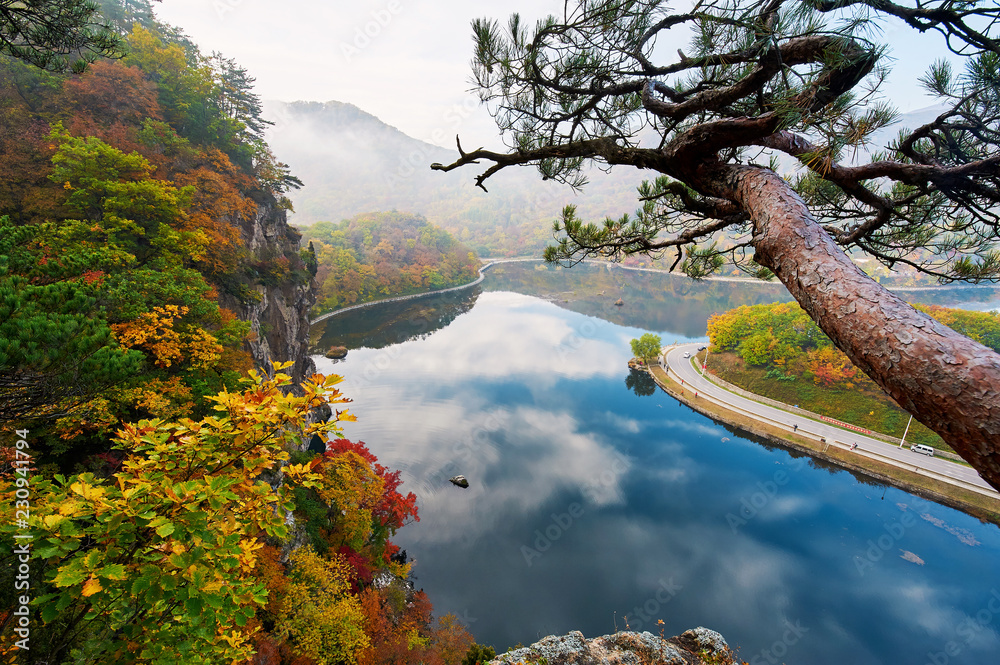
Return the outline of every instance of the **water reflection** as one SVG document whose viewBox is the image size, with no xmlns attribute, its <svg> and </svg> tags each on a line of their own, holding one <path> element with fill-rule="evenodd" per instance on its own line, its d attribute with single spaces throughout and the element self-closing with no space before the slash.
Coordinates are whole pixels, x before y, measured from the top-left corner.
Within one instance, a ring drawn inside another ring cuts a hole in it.
<svg viewBox="0 0 1000 665">
<path fill-rule="evenodd" d="M 489 291 L 510 291 L 537 296 L 570 310 L 622 325 L 664 331 L 690 338 L 704 337 L 708 316 L 739 306 L 792 300 L 782 284 L 761 283 L 750 285 L 744 282 L 714 280 L 697 282 L 682 276 L 626 270 L 613 265 L 582 264 L 566 269 L 539 263 L 505 263 L 492 267 L 483 286 Z M 614 305 L 620 298 L 623 305 Z"/>
<path fill-rule="evenodd" d="M 354 350 L 363 347 L 379 349 L 410 340 L 424 338 L 450 324 L 458 317 L 472 309 L 483 289 L 490 292 L 510 292 L 535 296 L 568 310 L 623 326 L 664 332 L 672 342 L 674 338 L 698 339 L 705 337 L 707 320 L 713 315 L 739 306 L 790 301 L 791 297 L 780 283 L 711 280 L 698 282 L 682 276 L 626 270 L 613 265 L 580 264 L 569 270 L 547 265 L 540 261 L 499 264 L 489 269 L 485 282 L 473 289 L 356 310 L 328 319 L 311 331 L 312 346 L 319 354 L 338 344 Z M 911 302 L 984 310 L 1000 307 L 1000 287 L 945 287 L 902 290 L 896 292 Z M 570 338 L 560 349 L 564 355 L 574 342 Z M 621 298 L 622 306 L 614 305 Z"/>
<path fill-rule="evenodd" d="M 698 625 L 712 626 L 742 647 L 741 658 L 753 663 L 923 663 L 953 640 L 960 647 L 949 663 L 991 663 L 999 646 L 1000 614 L 970 632 L 970 625 L 1000 587 L 994 561 L 1000 548 L 999 529 L 898 490 L 884 488 L 774 446 L 764 446 L 688 409 L 661 392 L 641 397 L 626 384 L 629 340 L 644 331 L 572 312 L 536 298 L 504 292 L 486 292 L 442 329 L 382 348 L 355 348 L 340 365 L 318 357 L 319 370 L 342 373 L 359 422 L 348 424 L 346 435 L 367 442 L 383 463 L 402 470 L 406 489 L 418 494 L 421 522 L 403 528 L 396 540 L 416 558 L 417 585 L 428 590 L 438 612 L 462 616 L 479 641 L 503 648 L 578 628 L 591 637 L 625 627 L 655 630 L 659 618 L 671 634 Z M 458 472 L 470 478 L 466 491 L 446 481 Z M 377 327 L 377 339 L 391 339 L 396 330 Z M 671 338 L 679 327 L 651 329 Z"/>
<path fill-rule="evenodd" d="M 633 391 L 636 395 L 641 397 L 654 395 L 657 390 L 657 386 L 651 375 L 647 372 L 632 368 L 630 368 L 628 375 L 625 379 L 626 388 Z"/>
<path fill-rule="evenodd" d="M 332 346 L 346 346 L 349 350 L 363 346 L 379 349 L 413 339 L 420 339 L 448 325 L 462 314 L 471 310 L 481 292 L 478 286 L 470 289 L 430 297 L 359 309 L 329 318 L 311 330 L 311 346 L 321 354 Z"/>
</svg>

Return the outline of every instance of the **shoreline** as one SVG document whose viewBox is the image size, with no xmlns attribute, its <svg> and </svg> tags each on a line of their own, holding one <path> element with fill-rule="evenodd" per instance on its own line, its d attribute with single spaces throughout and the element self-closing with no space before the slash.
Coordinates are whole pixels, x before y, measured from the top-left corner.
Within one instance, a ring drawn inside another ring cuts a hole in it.
<svg viewBox="0 0 1000 665">
<path fill-rule="evenodd" d="M 958 488 L 910 471 L 868 458 L 846 455 L 839 448 L 829 447 L 824 451 L 818 444 L 800 436 L 791 435 L 777 428 L 735 412 L 706 400 L 695 400 L 661 368 L 655 365 L 649 368 L 649 373 L 661 390 L 692 409 L 712 419 L 761 438 L 782 448 L 790 448 L 834 465 L 847 471 L 863 475 L 873 480 L 905 491 L 935 502 L 961 511 L 982 521 L 1000 525 L 1000 502 L 980 494 Z"/>
</svg>

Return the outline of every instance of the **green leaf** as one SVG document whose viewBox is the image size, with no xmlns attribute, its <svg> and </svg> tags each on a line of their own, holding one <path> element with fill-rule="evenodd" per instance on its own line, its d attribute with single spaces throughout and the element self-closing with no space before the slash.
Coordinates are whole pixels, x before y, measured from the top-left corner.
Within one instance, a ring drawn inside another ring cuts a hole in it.
<svg viewBox="0 0 1000 665">
<path fill-rule="evenodd" d="M 131 587 L 131 594 L 134 596 L 138 596 L 151 587 L 151 580 L 146 577 L 138 577 L 133 583 Z"/>
<path fill-rule="evenodd" d="M 162 537 L 166 537 L 174 532 L 175 528 L 174 524 L 168 522 L 159 526 L 155 530 L 157 534 Z"/>
<path fill-rule="evenodd" d="M 185 606 L 189 614 L 193 617 L 198 617 L 202 614 L 203 603 L 202 599 L 195 597 L 189 597 L 184 603 Z"/>
<path fill-rule="evenodd" d="M 56 604 L 49 603 L 42 607 L 41 616 L 42 622 L 47 624 L 53 621 L 58 616 L 60 612 Z"/>
<path fill-rule="evenodd" d="M 96 572 L 97 576 L 103 578 L 117 580 L 124 580 L 127 576 L 127 572 L 125 568 L 122 564 L 110 564 L 112 565 L 105 566 Z"/>
<path fill-rule="evenodd" d="M 89 573 L 84 570 L 76 570 L 69 568 L 65 568 L 60 570 L 53 580 L 54 584 L 59 587 L 64 587 L 77 585 L 82 583 L 84 579 L 89 578 Z"/>
</svg>

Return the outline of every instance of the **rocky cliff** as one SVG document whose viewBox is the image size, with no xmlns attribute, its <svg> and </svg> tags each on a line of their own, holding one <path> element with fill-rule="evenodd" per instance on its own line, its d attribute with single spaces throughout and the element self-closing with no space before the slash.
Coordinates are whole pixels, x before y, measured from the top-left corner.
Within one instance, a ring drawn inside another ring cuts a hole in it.
<svg viewBox="0 0 1000 665">
<path fill-rule="evenodd" d="M 286 211 L 272 195 L 257 191 L 253 197 L 258 207 L 253 215 L 231 220 L 241 231 L 243 242 L 257 265 L 269 263 L 291 267 L 284 275 L 256 276 L 237 293 L 220 288 L 220 304 L 236 313 L 238 317 L 251 323 L 252 333 L 247 347 L 258 367 L 270 369 L 272 362 L 294 361 L 294 365 L 286 371 L 297 384 L 317 370 L 309 354 L 309 311 L 316 300 L 315 284 L 302 265 L 299 256 L 300 234 L 288 224 Z"/>
<path fill-rule="evenodd" d="M 678 636 L 665 639 L 647 632 L 638 633 L 625 631 L 588 640 L 578 631 L 573 631 L 563 636 L 549 636 L 529 646 L 507 652 L 490 661 L 490 665 L 733 665 L 736 661 L 724 638 L 717 632 L 700 627 L 685 632 Z"/>
</svg>

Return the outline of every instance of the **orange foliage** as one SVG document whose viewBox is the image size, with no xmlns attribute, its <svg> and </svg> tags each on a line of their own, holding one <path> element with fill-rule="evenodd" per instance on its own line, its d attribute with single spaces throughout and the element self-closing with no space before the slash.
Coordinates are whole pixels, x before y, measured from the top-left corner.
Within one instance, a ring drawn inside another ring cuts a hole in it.
<svg viewBox="0 0 1000 665">
<path fill-rule="evenodd" d="M 207 369 L 216 364 L 222 357 L 223 348 L 212 334 L 199 327 L 192 327 L 189 331 L 182 333 L 174 329 L 174 321 L 188 313 L 188 307 L 173 305 L 166 305 L 162 307 L 154 307 L 153 311 L 143 313 L 135 320 L 124 323 L 112 324 L 113 333 L 119 344 L 125 348 L 141 348 L 152 355 L 157 366 L 167 368 L 186 359 L 193 367 Z"/>
<path fill-rule="evenodd" d="M 64 87 L 66 99 L 75 117 L 89 118 L 92 122 L 105 127 L 118 123 L 138 127 L 146 118 L 161 119 L 162 115 L 158 101 L 156 87 L 138 67 L 129 67 L 119 61 L 97 61 L 81 76 L 67 78 Z"/>
<path fill-rule="evenodd" d="M 249 180 L 224 154 L 213 148 L 199 155 L 200 162 L 197 166 L 172 173 L 172 177 L 179 186 L 191 185 L 195 188 L 184 227 L 185 230 L 201 229 L 209 236 L 210 242 L 199 263 L 209 274 L 220 274 L 232 272 L 237 268 L 242 240 L 239 229 L 240 220 L 248 218 L 256 211 L 256 203 L 242 192 L 242 188 L 250 186 Z"/>
<path fill-rule="evenodd" d="M 829 387 L 846 382 L 847 389 L 854 388 L 853 382 L 859 377 L 859 371 L 851 362 L 844 353 L 834 347 L 823 347 L 809 352 L 807 356 L 808 367 L 814 376 L 814 382 L 825 387 Z"/>
<path fill-rule="evenodd" d="M 112 325 L 113 334 L 120 345 L 125 348 L 142 348 L 152 355 L 157 365 L 161 367 L 168 367 L 183 359 L 180 334 L 173 329 L 174 320 L 187 313 L 188 308 L 174 305 L 167 305 L 163 307 L 155 307 L 153 311 L 141 314 L 139 318 L 129 322 Z"/>
</svg>

